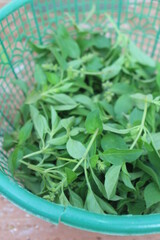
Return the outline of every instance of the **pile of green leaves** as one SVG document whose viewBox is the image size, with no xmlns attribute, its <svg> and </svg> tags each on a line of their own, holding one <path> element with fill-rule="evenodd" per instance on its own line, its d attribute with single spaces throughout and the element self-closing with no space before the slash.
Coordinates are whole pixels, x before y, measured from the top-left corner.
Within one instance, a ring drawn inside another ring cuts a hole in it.
<svg viewBox="0 0 160 240">
<path fill-rule="evenodd" d="M 28 93 L 24 84 L 22 88 L 27 96 L 16 117 L 13 132 L 4 136 L 4 150 L 12 150 L 8 162 L 10 170 L 14 176 L 22 181 L 25 187 L 35 194 L 48 200 L 65 205 L 71 205 L 98 213 L 121 214 L 144 214 L 160 212 L 160 115 L 160 67 L 148 56 L 144 53 L 130 40 L 116 29 L 118 39 L 112 44 L 111 39 L 106 37 L 104 32 L 99 33 L 88 27 L 84 28 L 73 23 L 74 31 L 70 32 L 62 25 L 53 33 L 51 45 L 36 45 L 30 41 L 29 45 L 36 54 L 35 60 L 36 64 L 34 71 L 35 85 L 33 91 Z"/>
</svg>

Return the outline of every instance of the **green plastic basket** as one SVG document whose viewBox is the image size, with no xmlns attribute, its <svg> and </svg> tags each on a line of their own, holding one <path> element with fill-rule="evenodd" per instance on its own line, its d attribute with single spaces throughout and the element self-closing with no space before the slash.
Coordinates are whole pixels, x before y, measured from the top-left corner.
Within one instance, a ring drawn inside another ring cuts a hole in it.
<svg viewBox="0 0 160 240">
<path fill-rule="evenodd" d="M 75 227 L 92 231 L 110 234 L 125 235 L 148 234 L 160 232 L 160 214 L 140 216 L 131 216 L 133 215 L 121 216 L 103 215 L 91 213 L 74 207 L 66 207 L 49 202 L 34 195 L 29 192 L 22 187 L 12 178 L 7 165 L 7 153 L 3 151 L 2 146 L 4 132 L 12 130 L 12 124 L 16 111 L 23 101 L 24 97 L 22 92 L 16 83 L 18 81 L 25 81 L 31 88 L 33 80 L 33 74 L 34 64 L 33 57 L 27 44 L 28 39 L 38 43 L 45 43 L 50 41 L 49 34 L 49 29 L 58 27 L 59 23 L 64 22 L 67 24 L 66 12 L 69 12 L 79 24 L 90 9 L 91 9 L 94 3 L 96 7 L 96 12 L 90 21 L 94 28 L 101 30 L 108 23 L 105 16 L 106 12 L 112 16 L 120 29 L 125 33 L 131 36 L 132 40 L 148 54 L 156 59 L 160 56 L 160 41 L 159 37 L 160 33 L 160 2 L 151 0 L 99 0 L 95 1 L 89 0 L 15 0 L 0 11 L 0 57 L 1 61 L 0 66 L 0 192 L 15 204 L 31 213 L 55 224 L 62 223 Z M 107 34 L 115 38 L 115 35 L 112 29 Z"/>
</svg>

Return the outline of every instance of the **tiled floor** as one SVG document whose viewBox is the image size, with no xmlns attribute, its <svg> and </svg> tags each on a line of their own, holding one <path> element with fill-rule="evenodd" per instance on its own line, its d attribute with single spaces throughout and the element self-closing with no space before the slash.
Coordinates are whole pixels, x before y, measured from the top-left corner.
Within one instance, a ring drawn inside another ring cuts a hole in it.
<svg viewBox="0 0 160 240">
<path fill-rule="evenodd" d="M 28 214 L 15 206 L 7 200 L 0 196 L 0 240 L 160 240 L 160 235 L 145 236 L 135 237 L 128 237 L 108 236 L 104 235 L 80 230 L 69 227 L 61 224 L 58 226 L 53 225 Z"/>
</svg>

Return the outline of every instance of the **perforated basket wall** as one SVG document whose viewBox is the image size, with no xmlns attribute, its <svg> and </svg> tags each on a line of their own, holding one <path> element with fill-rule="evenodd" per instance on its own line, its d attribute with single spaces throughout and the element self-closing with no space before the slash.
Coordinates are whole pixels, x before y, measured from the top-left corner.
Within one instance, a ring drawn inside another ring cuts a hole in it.
<svg viewBox="0 0 160 240">
<path fill-rule="evenodd" d="M 106 35 L 114 40 L 115 34 L 112 30 L 105 16 L 106 13 L 110 14 L 117 24 L 121 31 L 131 36 L 138 46 L 149 55 L 158 60 L 160 55 L 160 2 L 151 0 L 99 0 L 95 1 L 89 0 L 80 0 L 82 1 L 70 0 L 15 0 L 0 11 L 0 189 L 1 193 L 17 204 L 21 207 L 49 221 L 56 223 L 60 221 L 73 226 L 106 233 L 123 234 L 139 234 L 156 232 L 160 232 L 160 215 L 140 216 L 113 216 L 105 215 L 103 216 L 70 207 L 65 208 L 61 206 L 48 202 L 33 195 L 19 186 L 17 182 L 13 181 L 7 167 L 7 153 L 3 151 L 2 144 L 4 132 L 11 132 L 15 114 L 24 99 L 22 91 L 14 84 L 14 80 L 27 82 L 30 89 L 34 80 L 33 75 L 34 64 L 32 54 L 27 44 L 28 39 L 43 44 L 50 41 L 50 30 L 57 27 L 62 21 L 69 25 L 65 12 L 69 12 L 79 24 L 95 3 L 96 11 L 90 22 L 94 28 L 101 30 L 107 25 L 111 29 Z"/>
</svg>

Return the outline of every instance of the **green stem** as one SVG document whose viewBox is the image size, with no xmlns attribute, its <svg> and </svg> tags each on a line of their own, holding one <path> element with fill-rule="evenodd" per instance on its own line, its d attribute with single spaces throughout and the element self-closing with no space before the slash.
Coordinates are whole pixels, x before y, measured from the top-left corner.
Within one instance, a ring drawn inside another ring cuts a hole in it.
<svg viewBox="0 0 160 240">
<path fill-rule="evenodd" d="M 55 190 L 56 193 L 59 189 L 59 188 L 63 187 L 63 186 L 67 179 L 65 178 L 67 177 L 64 177 Z"/>
<path fill-rule="evenodd" d="M 44 151 L 40 150 L 35 152 L 34 152 L 30 154 L 25 155 L 23 158 L 24 159 L 37 155 L 42 153 Z"/>
<path fill-rule="evenodd" d="M 156 81 L 155 77 L 150 79 L 142 80 L 141 81 L 138 77 L 134 77 L 134 80 L 144 83 L 148 83 L 155 82 Z M 152 102 L 153 102 L 153 101 L 152 100 Z"/>
<path fill-rule="evenodd" d="M 84 171 L 87 184 L 88 188 L 92 191 L 92 189 L 89 181 L 87 169 L 87 163 L 86 165 L 87 162 L 85 158 L 84 165 Z"/>
<path fill-rule="evenodd" d="M 99 75 L 103 74 L 103 71 L 96 72 L 92 72 L 84 71 L 83 73 L 86 75 L 92 75 L 90 76 Z M 81 70 L 72 69 L 73 72 L 82 73 Z"/>
<path fill-rule="evenodd" d="M 61 157 L 57 157 L 57 160 L 59 160 L 71 162 L 77 163 L 77 160 L 73 159 L 65 158 Z"/>
<path fill-rule="evenodd" d="M 41 96 L 47 96 L 47 94 L 52 93 L 53 93 L 56 88 L 59 87 L 69 80 L 69 78 L 68 78 L 64 79 L 64 80 L 60 82 L 55 85 L 53 85 L 55 86 L 46 91 L 41 94 Z"/>
<path fill-rule="evenodd" d="M 93 135 L 90 142 L 89 143 L 87 148 L 83 156 L 76 166 L 73 168 L 73 171 L 75 171 L 81 164 L 85 159 L 86 161 L 86 157 L 96 137 L 98 133 L 99 129 L 97 129 Z M 63 186 L 67 179 L 68 178 L 64 177 L 55 190 L 55 192 L 59 190 L 59 188 L 63 187 Z M 85 160 L 85 165 L 84 170 L 87 183 L 88 187 L 91 189 L 90 183 L 89 183 L 87 171 L 86 166 L 86 162 Z"/>
<path fill-rule="evenodd" d="M 135 139 L 130 148 L 130 150 L 133 149 L 140 137 L 144 128 L 145 121 L 147 113 L 147 101 L 146 99 L 145 103 L 143 115 L 141 124 L 139 130 L 139 131 Z"/>
<path fill-rule="evenodd" d="M 44 175 L 46 174 L 46 173 L 43 169 L 39 168 L 36 166 L 29 163 L 27 163 L 22 160 L 20 161 L 23 165 L 24 163 L 28 168 L 32 170 L 40 173 Z M 58 180 L 61 180 L 61 177 L 59 177 L 51 173 L 47 173 L 48 175 L 49 176 Z"/>
<path fill-rule="evenodd" d="M 43 151 L 45 151 L 49 146 L 48 144 L 47 146 L 38 151 L 25 155 L 22 159 L 25 159 L 39 154 L 43 153 Z"/>
<path fill-rule="evenodd" d="M 120 35 L 121 33 L 113 19 L 112 19 L 110 15 L 106 14 L 105 14 L 108 19 L 112 25 L 117 34 Z"/>
<path fill-rule="evenodd" d="M 80 31 L 79 27 L 74 19 L 69 13 L 65 13 L 65 14 L 69 19 L 75 28 L 79 31 Z M 74 31 L 74 33 L 75 33 L 75 32 Z"/>
<path fill-rule="evenodd" d="M 134 127 L 123 129 L 119 129 L 113 128 L 104 124 L 103 127 L 104 125 L 104 129 L 102 130 L 112 132 L 118 134 L 122 134 L 123 135 L 128 134 L 131 130 L 135 130 L 141 126 L 139 125 L 138 125 Z"/>
<path fill-rule="evenodd" d="M 93 143 L 96 138 L 96 137 L 98 133 L 99 129 L 96 129 L 96 130 L 91 139 L 85 152 L 83 156 L 76 166 L 73 168 L 73 171 L 77 171 L 76 170 L 82 163 L 86 158 L 89 151 L 92 146 Z"/>
<path fill-rule="evenodd" d="M 61 168 L 69 164 L 69 162 L 66 163 L 62 165 L 57 166 L 49 168 L 43 171 L 46 173 L 47 173 L 53 170 Z"/>
</svg>

